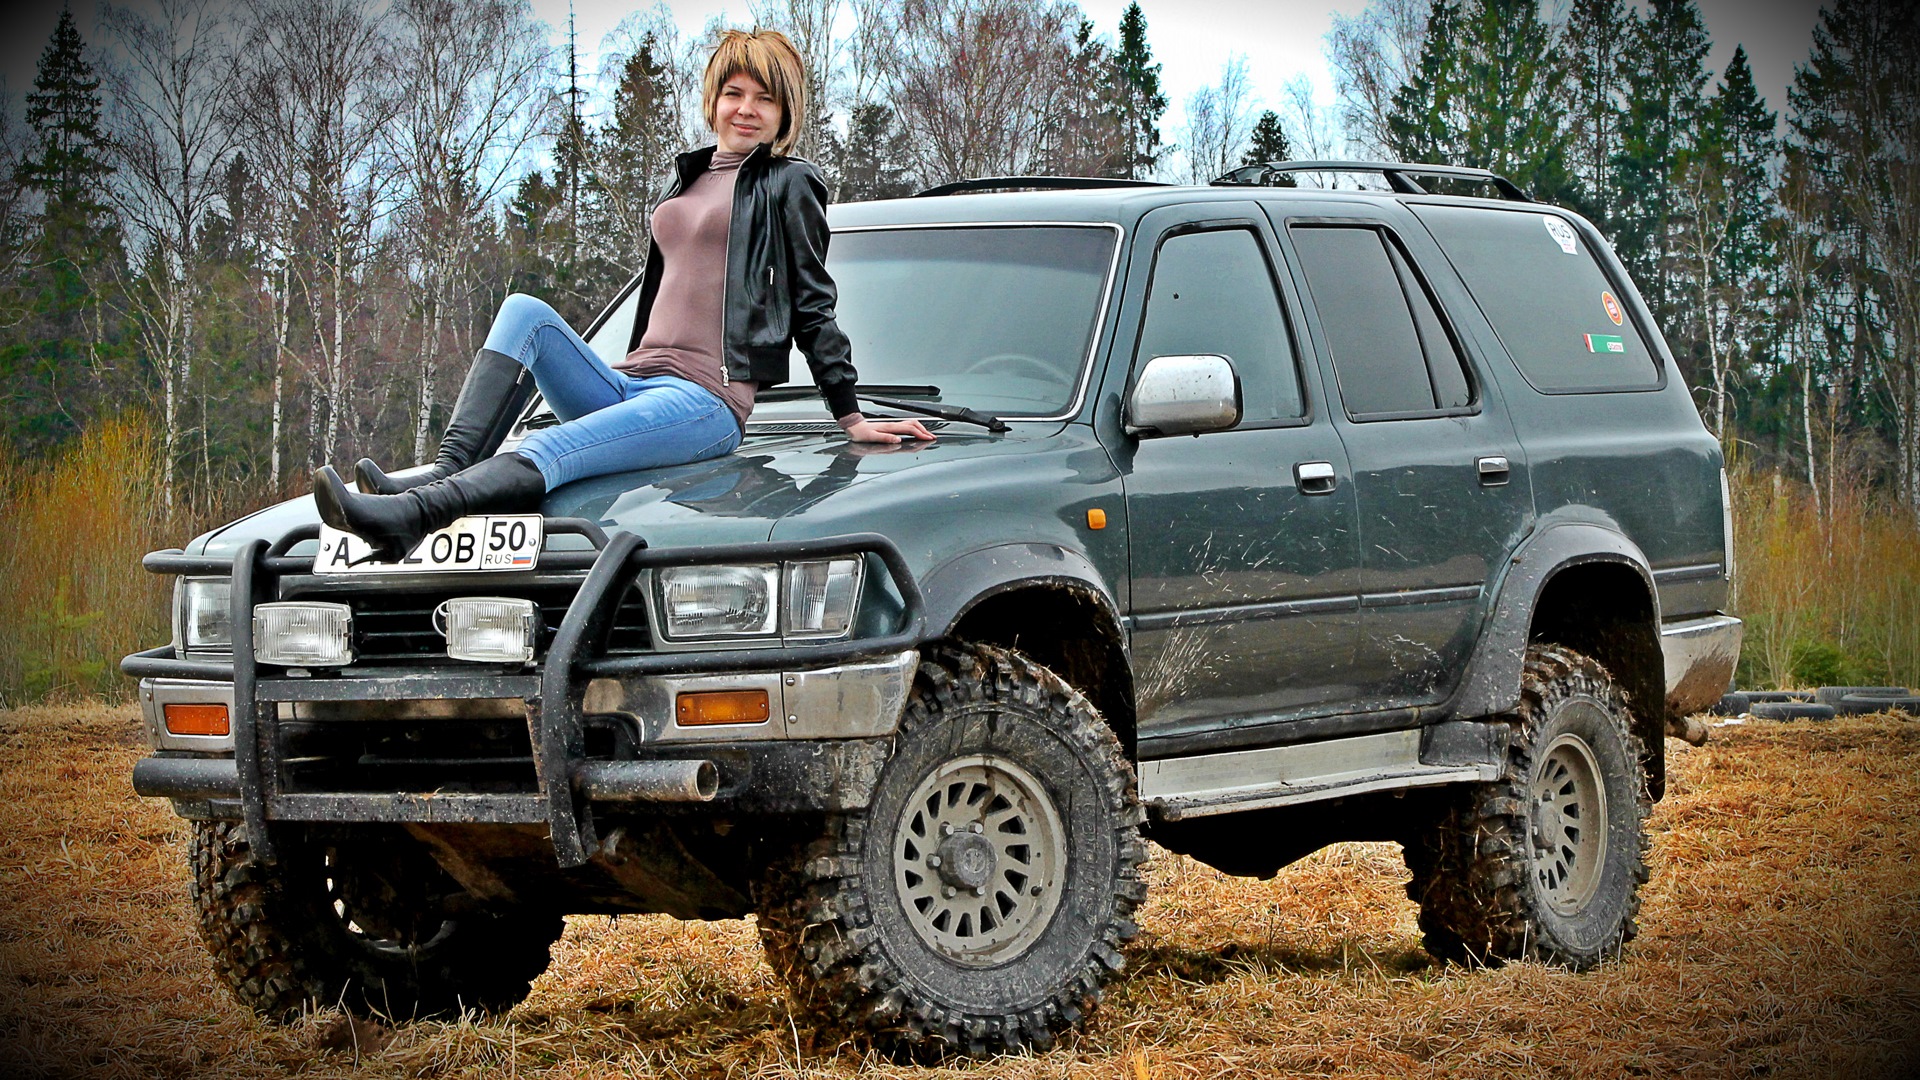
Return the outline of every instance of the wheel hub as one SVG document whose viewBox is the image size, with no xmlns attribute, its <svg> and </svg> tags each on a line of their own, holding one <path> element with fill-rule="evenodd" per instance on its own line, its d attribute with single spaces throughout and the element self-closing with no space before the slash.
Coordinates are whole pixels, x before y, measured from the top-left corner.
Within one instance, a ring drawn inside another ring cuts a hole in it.
<svg viewBox="0 0 1920 1080">
<path fill-rule="evenodd" d="M 892 847 L 893 879 L 907 921 L 927 946 L 953 961 L 969 967 L 990 967 L 1016 958 L 1041 937 L 1059 906 L 1066 863 L 1064 825 L 1047 789 L 1024 767 L 994 755 L 975 755 L 948 762 L 927 775 L 909 798 L 894 831 Z"/>
<path fill-rule="evenodd" d="M 1608 810 L 1601 769 L 1587 741 L 1568 731 L 1551 741 L 1539 757 L 1532 788 L 1531 837 L 1535 878 L 1550 908 L 1564 916 L 1576 915 L 1598 891 L 1606 856 Z"/>
<path fill-rule="evenodd" d="M 997 853 L 994 845 L 981 834 L 970 831 L 954 833 L 939 845 L 937 865 L 930 859 L 930 865 L 934 865 L 943 881 L 950 886 L 971 891 L 982 887 L 988 882 L 997 863 Z"/>
</svg>

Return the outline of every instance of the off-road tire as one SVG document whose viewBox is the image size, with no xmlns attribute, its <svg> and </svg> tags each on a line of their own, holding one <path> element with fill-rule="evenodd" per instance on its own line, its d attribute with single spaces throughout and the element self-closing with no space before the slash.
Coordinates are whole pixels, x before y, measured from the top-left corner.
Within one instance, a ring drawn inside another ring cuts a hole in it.
<svg viewBox="0 0 1920 1080">
<path fill-rule="evenodd" d="M 332 844 L 295 830 L 275 834 L 279 863 L 270 869 L 254 860 L 243 823 L 196 820 L 190 845 L 191 899 L 217 974 L 243 1004 L 269 1019 L 285 1021 L 315 1007 L 336 1006 L 358 1014 L 401 1020 L 463 1013 L 504 1011 L 521 1001 L 550 962 L 549 949 L 564 931 L 561 917 L 546 913 L 480 910 L 421 852 L 407 848 L 403 838 L 373 836 L 361 852 L 345 837 Z M 371 875 L 352 868 L 357 857 L 363 867 L 380 861 L 384 871 Z M 396 878 L 422 895 L 398 896 L 393 885 Z"/>
<path fill-rule="evenodd" d="M 1532 645 L 1526 654 L 1519 709 L 1506 719 L 1512 731 L 1502 777 L 1463 788 L 1436 824 L 1404 842 L 1412 877 L 1407 894 L 1420 905 L 1419 922 L 1428 952 L 1442 960 L 1489 964 L 1531 958 L 1583 971 L 1614 955 L 1635 935 L 1640 886 L 1647 881 L 1645 822 L 1651 803 L 1624 693 L 1599 663 L 1569 649 Z M 1583 826 L 1597 814 L 1604 818 L 1599 849 Z M 1551 851 L 1535 848 L 1535 836 L 1553 843 Z"/>
<path fill-rule="evenodd" d="M 801 1010 L 827 1031 L 864 1038 L 888 1053 L 925 1060 L 956 1052 L 976 1056 L 1051 1046 L 1062 1032 L 1080 1027 L 1100 999 L 1102 985 L 1124 967 L 1120 947 L 1138 932 L 1131 916 L 1146 892 L 1139 868 L 1146 858 L 1135 777 L 1112 731 L 1084 696 L 1045 667 L 1006 649 L 974 645 L 926 650 L 894 746 L 868 809 L 829 817 L 822 836 L 771 870 L 758 898 L 760 932 L 767 954 Z M 989 841 L 995 848 L 977 902 L 942 894 L 952 883 L 929 857 L 947 851 L 956 876 Z M 969 824 L 950 820 L 976 806 L 984 830 L 968 840 Z M 972 905 L 974 924 L 953 913 Z"/>
</svg>

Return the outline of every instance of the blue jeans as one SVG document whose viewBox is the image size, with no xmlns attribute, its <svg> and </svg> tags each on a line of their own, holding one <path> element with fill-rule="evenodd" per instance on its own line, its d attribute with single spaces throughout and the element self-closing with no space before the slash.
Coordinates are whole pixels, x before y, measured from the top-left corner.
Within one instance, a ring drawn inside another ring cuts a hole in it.
<svg viewBox="0 0 1920 1080">
<path fill-rule="evenodd" d="M 715 394 L 687 380 L 671 376 L 634 377 L 612 370 L 546 302 L 524 294 L 510 294 L 503 303 L 483 347 L 515 358 L 531 372 L 539 390 L 562 424 L 530 432 L 516 451 L 536 463 L 550 491 L 573 480 L 615 472 L 700 461 L 733 451 L 740 441 L 740 428 L 730 409 Z"/>
</svg>

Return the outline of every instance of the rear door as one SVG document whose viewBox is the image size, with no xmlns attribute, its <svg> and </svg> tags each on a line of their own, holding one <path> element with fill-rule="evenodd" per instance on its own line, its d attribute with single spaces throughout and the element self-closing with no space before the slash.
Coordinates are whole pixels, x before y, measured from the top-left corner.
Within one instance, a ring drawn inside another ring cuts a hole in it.
<svg viewBox="0 0 1920 1080">
<path fill-rule="evenodd" d="M 1291 716 L 1332 711 L 1348 697 L 1358 615 L 1355 504 L 1343 445 L 1331 425 L 1318 378 L 1303 362 L 1295 295 L 1279 269 L 1271 227 L 1255 204 L 1212 204 L 1162 209 L 1144 216 L 1133 245 L 1124 311 L 1136 314 L 1116 345 L 1126 350 L 1131 332 L 1132 378 L 1153 356 L 1211 354 L 1228 357 L 1240 382 L 1243 415 L 1235 428 L 1193 436 L 1125 437 L 1114 452 L 1126 488 L 1132 592 L 1131 624 L 1141 751 L 1151 756 L 1153 740 L 1239 729 L 1237 741 L 1259 742 L 1259 725 Z"/>
<path fill-rule="evenodd" d="M 1531 526 L 1533 510 L 1525 460 L 1502 399 L 1471 341 L 1448 317 L 1441 295 L 1467 302 L 1431 240 L 1396 202 L 1315 209 L 1312 217 L 1289 217 L 1284 224 L 1304 291 L 1312 297 L 1313 341 L 1334 402 L 1329 410 L 1354 470 L 1361 551 L 1359 638 L 1354 662 L 1355 710 L 1435 704 L 1452 694 L 1489 608 L 1489 581 Z"/>
</svg>

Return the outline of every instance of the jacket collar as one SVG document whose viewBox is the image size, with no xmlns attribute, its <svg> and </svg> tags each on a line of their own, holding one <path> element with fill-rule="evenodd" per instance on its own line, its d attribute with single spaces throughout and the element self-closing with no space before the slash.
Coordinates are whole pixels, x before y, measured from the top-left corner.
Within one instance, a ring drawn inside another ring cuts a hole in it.
<svg viewBox="0 0 1920 1080">
<path fill-rule="evenodd" d="M 676 159 L 676 169 L 682 191 L 696 178 L 710 166 L 718 145 L 709 145 L 679 154 Z M 748 152 L 740 166 L 743 171 L 754 165 L 771 159 L 770 144 L 760 143 Z"/>
</svg>

